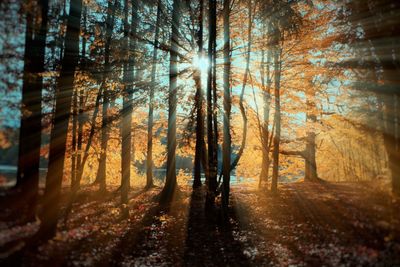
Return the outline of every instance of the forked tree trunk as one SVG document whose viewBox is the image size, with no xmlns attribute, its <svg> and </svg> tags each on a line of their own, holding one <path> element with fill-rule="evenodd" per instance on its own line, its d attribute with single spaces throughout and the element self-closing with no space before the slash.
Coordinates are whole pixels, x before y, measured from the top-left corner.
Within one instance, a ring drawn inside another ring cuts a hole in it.
<svg viewBox="0 0 400 267">
<path fill-rule="evenodd" d="M 252 43 L 252 4 L 251 0 L 248 0 L 248 42 L 246 56 L 246 67 L 243 80 L 242 88 L 240 96 L 239 107 L 241 114 L 243 122 L 243 127 L 241 144 L 239 150 L 235 159 L 232 163 L 230 169 L 233 170 L 238 164 L 246 146 L 247 134 L 248 126 L 247 128 L 248 122 L 246 111 L 244 105 L 244 95 L 248 80 L 250 73 L 250 59 Z"/>
</svg>

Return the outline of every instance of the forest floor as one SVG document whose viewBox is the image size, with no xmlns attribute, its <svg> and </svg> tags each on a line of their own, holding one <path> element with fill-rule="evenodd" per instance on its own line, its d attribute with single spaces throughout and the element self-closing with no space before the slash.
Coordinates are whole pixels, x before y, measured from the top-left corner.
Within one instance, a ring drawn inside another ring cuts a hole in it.
<svg viewBox="0 0 400 267">
<path fill-rule="evenodd" d="M 160 188 L 154 188 L 148 191 L 132 191 L 130 197 L 130 212 L 128 220 L 122 220 L 119 213 L 119 197 L 112 194 L 100 197 L 93 193 L 94 188 L 87 188 L 83 191 L 66 223 L 60 220 L 59 231 L 54 239 L 38 247 L 27 250 L 23 249 L 24 239 L 34 234 L 38 227 L 38 223 L 19 225 L 3 220 L 0 225 L 0 266 L 208 266 L 389 266 L 400 266 L 400 202 L 383 190 L 379 190 L 371 184 L 339 183 L 313 183 L 298 182 L 280 186 L 278 194 L 274 195 L 250 185 L 240 184 L 232 188 L 230 220 L 228 224 L 222 224 L 216 216 L 204 212 L 204 188 L 192 192 L 190 187 L 181 187 L 179 198 L 169 206 L 159 206 L 155 200 Z"/>
</svg>

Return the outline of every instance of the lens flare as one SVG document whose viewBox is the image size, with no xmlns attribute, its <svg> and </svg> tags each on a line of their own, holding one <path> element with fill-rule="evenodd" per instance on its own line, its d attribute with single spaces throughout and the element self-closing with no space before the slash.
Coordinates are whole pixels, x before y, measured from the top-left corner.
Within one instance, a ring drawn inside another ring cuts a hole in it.
<svg viewBox="0 0 400 267">
<path fill-rule="evenodd" d="M 192 63 L 193 67 L 197 69 L 199 69 L 202 74 L 206 74 L 209 67 L 209 61 L 207 57 L 195 55 L 193 58 Z"/>
</svg>

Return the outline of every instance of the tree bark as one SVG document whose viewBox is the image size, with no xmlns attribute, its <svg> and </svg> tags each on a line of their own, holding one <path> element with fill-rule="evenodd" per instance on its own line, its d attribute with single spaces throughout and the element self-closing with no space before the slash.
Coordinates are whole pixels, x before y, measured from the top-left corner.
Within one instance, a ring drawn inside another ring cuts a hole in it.
<svg viewBox="0 0 400 267">
<path fill-rule="evenodd" d="M 250 76 L 250 57 L 252 42 L 252 5 L 251 0 L 248 0 L 248 10 L 249 14 L 248 21 L 248 44 L 246 54 L 246 66 L 243 83 L 241 92 L 240 96 L 239 107 L 241 114 L 243 122 L 243 128 L 241 144 L 238 152 L 236 157 L 230 165 L 230 171 L 234 170 L 239 162 L 242 155 L 246 146 L 247 134 L 247 129 L 248 121 L 244 104 L 244 95 L 249 76 Z M 222 172 L 221 170 L 219 181 L 221 180 Z"/>
<path fill-rule="evenodd" d="M 223 79 L 224 85 L 224 117 L 223 124 L 224 122 L 223 135 L 223 176 L 222 199 L 222 208 L 224 220 L 228 218 L 229 195 L 230 191 L 230 175 L 231 167 L 230 169 L 231 146 L 230 123 L 231 106 L 230 83 L 230 64 L 231 66 L 230 57 L 230 0 L 224 0 L 223 14 L 224 36 L 224 81 Z M 251 10 L 251 0 L 249 0 L 249 7 Z M 249 43 L 251 42 L 249 39 Z"/>
<path fill-rule="evenodd" d="M 107 149 L 109 134 L 109 124 L 108 111 L 110 103 L 110 91 L 106 88 L 106 84 L 109 74 L 111 70 L 110 57 L 110 49 L 115 16 L 116 2 L 112 3 L 112 0 L 109 0 L 107 10 L 108 10 L 106 20 L 106 36 L 104 54 L 104 67 L 103 78 L 102 86 L 104 86 L 103 92 L 102 117 L 101 145 L 101 152 L 99 160 L 99 165 L 96 179 L 95 183 L 99 183 L 99 191 L 102 192 L 106 191 L 106 167 Z"/>
<path fill-rule="evenodd" d="M 280 55 L 281 51 L 280 44 L 280 30 L 276 28 L 275 30 L 276 46 L 274 53 L 275 89 L 274 88 L 275 106 L 275 116 L 274 120 L 275 126 L 275 132 L 273 144 L 273 168 L 272 175 L 271 192 L 277 192 L 277 188 L 279 171 L 279 153 L 281 130 L 281 121 L 280 98 L 280 82 L 281 68 Z"/>
<path fill-rule="evenodd" d="M 22 89 L 21 122 L 19 138 L 19 150 L 18 165 L 16 189 L 20 191 L 27 204 L 27 209 L 26 220 L 33 220 L 35 215 L 38 194 L 41 135 L 42 105 L 41 107 L 43 80 L 40 74 L 44 72 L 44 59 L 46 43 L 48 16 L 48 0 L 41 0 L 37 2 L 40 13 L 40 24 L 39 29 L 35 29 L 34 22 L 36 15 L 28 9 L 26 17 L 26 28 L 25 43 L 24 64 L 23 85 Z"/>
<path fill-rule="evenodd" d="M 41 218 L 42 223 L 38 232 L 39 238 L 46 240 L 54 236 L 56 231 L 59 211 L 61 187 L 63 175 L 67 136 L 69 117 L 70 117 L 75 69 L 78 63 L 79 55 L 79 45 L 80 23 L 82 7 L 82 0 L 71 0 L 66 32 L 65 52 L 62 61 L 60 75 L 57 81 L 57 85 L 55 105 L 54 125 L 51 132 L 50 143 L 48 171 L 46 181 L 45 193 L 43 199 L 43 212 Z"/>
<path fill-rule="evenodd" d="M 71 155 L 71 186 L 70 184 L 71 189 L 73 189 L 76 182 L 76 175 L 77 167 L 76 169 L 77 157 L 77 135 L 78 105 L 78 93 L 76 90 L 73 92 L 72 109 L 72 118 L 71 116 L 72 122 L 72 134 Z"/>
<path fill-rule="evenodd" d="M 129 211 L 127 206 L 128 204 L 128 194 L 130 186 L 130 176 L 131 154 L 131 149 L 132 145 L 131 138 L 132 112 L 133 76 L 132 51 L 129 51 L 130 35 L 130 29 L 128 21 L 128 8 L 129 0 L 124 0 L 124 32 L 125 44 L 124 46 L 126 55 L 128 55 L 128 59 L 124 61 L 123 68 L 123 81 L 124 85 L 123 98 L 123 105 L 121 113 L 121 137 L 122 141 L 121 158 L 121 171 L 122 175 L 121 180 L 121 203 L 122 217 L 128 217 Z M 132 0 L 132 22 L 131 29 L 133 32 L 137 25 L 137 0 Z"/>
<path fill-rule="evenodd" d="M 261 76 L 262 80 L 263 94 L 263 100 L 264 108 L 263 113 L 262 136 L 261 140 L 262 142 L 262 166 L 259 183 L 259 186 L 261 186 L 262 181 L 268 182 L 269 174 L 270 161 L 269 152 L 269 141 L 268 143 L 270 133 L 269 132 L 269 120 L 271 104 L 271 89 L 272 81 L 270 73 L 271 55 L 272 54 L 269 48 L 267 51 L 267 60 L 268 61 L 264 62 L 264 51 L 263 51 L 261 67 L 262 71 Z M 270 24 L 268 27 L 268 34 L 270 31 Z M 267 80 L 265 85 L 265 75 Z"/>
<path fill-rule="evenodd" d="M 170 53 L 169 86 L 169 94 L 168 101 L 169 105 L 168 116 L 167 149 L 167 175 L 165 184 L 160 196 L 160 203 L 165 204 L 172 201 L 177 189 L 176 172 L 176 115 L 177 93 L 178 64 L 179 34 L 179 25 L 181 13 L 180 0 L 174 0 L 173 4 L 172 19 L 171 49 Z"/>
<path fill-rule="evenodd" d="M 312 126 L 307 128 L 310 130 L 307 133 L 306 141 L 305 160 L 305 181 L 316 181 L 318 180 L 316 160 L 316 136 L 314 128 L 317 119 L 315 113 L 316 106 L 315 101 L 315 93 L 316 92 L 312 91 L 307 93 L 307 112 L 306 116 L 308 122 L 312 124 Z M 308 90 L 313 90 L 311 85 Z"/>
<path fill-rule="evenodd" d="M 238 152 L 236 157 L 231 166 L 231 171 L 235 168 L 239 162 L 241 157 L 242 156 L 246 145 L 247 135 L 247 127 L 248 121 L 244 104 L 244 95 L 247 84 L 250 71 L 250 57 L 252 42 L 252 7 L 251 0 L 248 0 L 248 43 L 246 55 L 246 66 L 240 98 L 239 106 L 243 122 L 243 128 L 241 145 Z"/>
<path fill-rule="evenodd" d="M 203 154 L 205 151 L 203 150 L 204 144 L 204 129 L 203 106 L 203 98 L 201 78 L 201 70 L 197 67 L 194 72 L 194 77 L 196 88 L 195 103 L 196 101 L 196 143 L 195 148 L 194 171 L 194 177 L 193 188 L 197 188 L 201 186 L 201 166 Z M 199 29 L 197 33 L 198 57 L 199 61 L 203 56 L 203 18 L 204 0 L 200 0 L 199 3 L 199 18 L 198 16 Z"/>
<path fill-rule="evenodd" d="M 79 99 L 78 122 L 78 129 L 77 148 L 78 152 L 77 159 L 77 165 L 75 186 L 77 191 L 79 189 L 81 180 L 81 170 L 83 169 L 82 154 L 83 135 L 84 117 L 84 89 L 81 87 L 79 91 Z M 86 40 L 85 33 L 86 35 L 87 17 L 87 8 L 88 7 L 84 6 L 83 11 L 83 26 L 82 35 L 83 33 L 82 42 L 82 52 L 81 67 L 81 71 L 86 71 Z M 98 107 L 98 103 L 95 108 Z"/>
<path fill-rule="evenodd" d="M 213 100 L 212 96 L 214 89 L 214 84 L 215 76 L 213 71 L 215 63 L 214 59 L 216 55 L 215 51 L 216 37 L 216 0 L 208 0 L 209 16 L 209 32 L 208 55 L 209 67 L 208 71 L 207 84 L 207 132 L 208 154 L 208 178 L 206 182 L 207 184 L 206 209 L 210 208 L 214 205 L 217 186 L 217 175 L 215 163 L 215 158 L 217 147 L 215 147 L 215 137 L 216 133 L 214 131 L 214 119 Z"/>
<path fill-rule="evenodd" d="M 153 186 L 153 160 L 152 156 L 153 142 L 153 126 L 154 114 L 153 116 L 154 110 L 154 93 L 156 86 L 155 80 L 156 78 L 157 63 L 157 59 L 159 32 L 161 16 L 161 0 L 158 0 L 157 5 L 157 16 L 156 21 L 154 41 L 154 45 L 152 59 L 151 81 L 150 88 L 149 100 L 148 135 L 147 153 L 146 164 L 146 188 L 148 189 Z"/>
</svg>

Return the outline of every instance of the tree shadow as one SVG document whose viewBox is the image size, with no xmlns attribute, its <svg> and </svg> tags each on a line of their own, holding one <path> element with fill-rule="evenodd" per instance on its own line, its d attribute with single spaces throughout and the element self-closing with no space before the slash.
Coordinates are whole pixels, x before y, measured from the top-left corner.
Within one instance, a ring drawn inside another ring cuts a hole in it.
<svg viewBox="0 0 400 267">
<path fill-rule="evenodd" d="M 131 229 L 124 234 L 121 238 L 118 244 L 114 247 L 110 257 L 106 260 L 98 264 L 98 266 L 120 266 L 124 259 L 128 257 L 133 258 L 141 256 L 141 251 L 145 248 L 140 245 L 145 245 L 144 241 L 148 232 L 149 227 L 154 223 L 155 219 L 160 213 L 162 209 L 158 205 L 153 207 L 147 212 L 139 223 L 135 225 L 132 225 Z"/>
<path fill-rule="evenodd" d="M 33 236 L 29 236 L 9 242 L 8 247 L 4 246 L 0 248 L 0 253 L 7 252 L 9 255 L 5 258 L 0 258 L 0 266 L 64 266 L 68 266 L 73 255 L 78 256 L 86 253 L 90 254 L 98 245 L 110 242 L 110 236 L 103 234 L 107 230 L 104 226 L 91 232 L 84 240 L 80 239 L 68 239 L 61 241 L 50 240 L 51 243 L 58 245 L 49 245 L 49 241 L 43 241 L 39 240 Z M 80 210 L 87 208 L 95 209 L 93 213 L 75 216 L 74 221 L 69 223 L 66 228 L 59 228 L 57 232 L 66 231 L 74 231 L 79 233 L 81 226 L 87 224 L 87 218 L 88 216 L 100 219 L 109 214 L 108 220 L 112 224 L 116 224 L 120 223 L 122 219 L 118 217 L 111 216 L 110 211 L 107 205 L 102 205 L 112 201 L 112 207 L 119 208 L 119 202 L 116 195 L 113 196 L 109 194 L 103 198 L 96 198 L 98 199 L 88 198 L 88 203 L 82 202 L 76 203 L 76 208 Z M 147 191 L 144 190 L 138 190 L 129 194 L 129 200 L 131 203 Z M 47 251 L 39 251 L 39 246 L 44 246 Z M 138 204 L 134 203 L 129 209 L 136 209 Z M 49 246 L 52 250 L 48 251 Z M 62 216 L 60 213 L 60 221 Z"/>
<path fill-rule="evenodd" d="M 165 203 L 161 205 L 157 202 L 159 197 L 155 196 L 150 201 L 157 204 L 149 209 L 139 222 L 134 225 L 131 225 L 129 230 L 123 235 L 116 246 L 114 247 L 110 257 L 96 266 L 151 266 L 155 265 L 170 266 L 181 266 L 176 262 L 181 262 L 181 253 L 178 251 L 182 244 L 177 227 L 181 227 L 178 221 L 179 211 L 184 206 L 181 198 L 175 199 L 174 201 Z"/>
<path fill-rule="evenodd" d="M 220 217 L 220 211 L 216 209 L 211 214 L 205 212 L 205 192 L 204 188 L 199 188 L 194 190 L 191 196 L 188 221 L 187 233 L 184 256 L 184 266 L 250 266 L 251 262 L 243 253 L 245 248 L 241 242 L 234 238 L 234 234 L 240 232 L 239 225 L 237 222 L 235 210 L 231 208 L 229 212 L 229 222 L 223 222 Z"/>
</svg>

